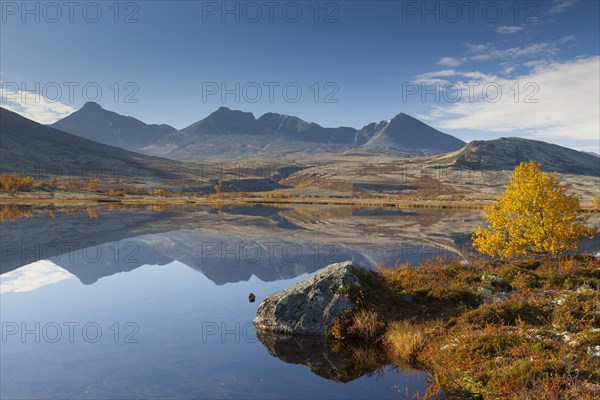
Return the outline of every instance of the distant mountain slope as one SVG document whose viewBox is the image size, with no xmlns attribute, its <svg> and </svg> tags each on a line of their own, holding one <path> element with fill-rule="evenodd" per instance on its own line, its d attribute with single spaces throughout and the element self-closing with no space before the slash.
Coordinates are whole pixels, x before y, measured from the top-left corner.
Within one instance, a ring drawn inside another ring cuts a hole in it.
<svg viewBox="0 0 600 400">
<path fill-rule="evenodd" d="M 149 145 L 169 133 L 176 131 L 176 129 L 168 125 L 150 125 L 132 117 L 124 116 L 114 112 L 106 110 L 96 103 L 92 102 L 88 102 L 81 109 L 58 121 L 49 126 L 57 129 L 101 143 L 128 149 L 132 149 Z"/>
<path fill-rule="evenodd" d="M 370 124 L 359 130 L 349 127 L 325 128 L 315 123 L 305 121 L 297 117 L 273 113 L 267 113 L 256 119 L 253 114 L 222 107 L 207 117 L 181 130 L 166 135 L 140 151 L 147 154 L 158 155 L 178 159 L 193 159 L 197 157 L 220 155 L 248 156 L 253 155 L 280 155 L 298 152 L 335 152 L 344 151 L 364 146 L 370 149 L 384 149 L 416 154 L 435 154 L 457 150 L 466 144 L 458 139 L 443 133 L 405 114 L 400 114 L 390 121 Z"/>
<path fill-rule="evenodd" d="M 373 129 L 372 136 L 364 147 L 394 149 L 404 151 L 413 151 L 418 150 L 426 154 L 434 154 L 447 152 L 457 150 L 464 146 L 465 142 L 450 135 L 443 133 L 412 117 L 401 112 L 386 124 L 379 129 Z"/>
<path fill-rule="evenodd" d="M 266 113 L 257 120 L 257 123 L 262 132 L 289 140 L 294 140 L 319 143 L 356 145 L 357 130 L 349 127 L 325 128 L 315 123 L 308 122 L 296 117 L 274 113 Z M 357 144 L 363 144 L 363 142 Z"/>
<path fill-rule="evenodd" d="M 110 176 L 115 174 L 131 176 L 172 177 L 183 170 L 181 162 L 155 157 L 151 157 L 99 143 L 40 124 L 0 107 L 0 157 L 2 161 L 3 172 L 26 169 L 25 173 L 47 172 L 55 175 L 59 169 L 65 174 L 77 174 L 89 168 L 89 175 L 100 169 L 105 176 Z"/>
<path fill-rule="evenodd" d="M 533 160 L 539 162 L 545 171 L 583 175 L 600 176 L 600 158 L 590 154 L 549 143 L 521 138 L 510 137 L 484 141 L 472 141 L 459 151 L 435 157 L 434 162 L 450 163 L 456 166 L 479 170 L 495 170 L 499 169 L 506 170 L 512 169 L 520 163 Z"/>
</svg>

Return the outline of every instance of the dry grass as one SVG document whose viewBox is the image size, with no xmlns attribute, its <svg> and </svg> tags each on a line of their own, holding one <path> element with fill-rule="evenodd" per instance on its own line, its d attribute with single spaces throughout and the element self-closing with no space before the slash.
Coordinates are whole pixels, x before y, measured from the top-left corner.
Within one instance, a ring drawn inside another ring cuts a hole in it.
<svg viewBox="0 0 600 400">
<path fill-rule="evenodd" d="M 353 316 L 353 322 L 351 328 L 355 336 L 371 341 L 375 340 L 380 336 L 383 331 L 384 325 L 381 321 L 379 314 L 376 311 L 361 309 Z"/>
<path fill-rule="evenodd" d="M 424 345 L 427 336 L 425 327 L 420 324 L 413 324 L 407 321 L 396 321 L 391 323 L 386 332 L 385 335 L 384 341 L 393 354 L 402 359 L 411 361 L 415 360 L 417 354 L 420 352 Z"/>
</svg>

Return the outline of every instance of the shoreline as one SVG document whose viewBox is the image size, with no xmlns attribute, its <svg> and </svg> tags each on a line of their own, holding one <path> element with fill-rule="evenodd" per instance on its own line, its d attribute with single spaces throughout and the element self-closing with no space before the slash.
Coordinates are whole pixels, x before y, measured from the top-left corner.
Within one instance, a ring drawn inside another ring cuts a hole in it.
<svg viewBox="0 0 600 400">
<path fill-rule="evenodd" d="M 49 197 L 17 196 L 12 197 L 0 196 L 0 205 L 29 205 L 33 206 L 46 205 L 96 205 L 115 204 L 132 205 L 147 204 L 198 205 L 229 204 L 244 204 L 253 205 L 257 204 L 282 205 L 292 204 L 301 205 L 321 205 L 344 206 L 371 207 L 427 208 L 448 209 L 474 209 L 481 210 L 492 201 L 454 201 L 432 200 L 395 200 L 371 198 L 345 199 L 324 197 L 320 198 L 283 198 L 249 197 L 216 198 L 202 197 L 167 197 L 145 196 L 129 196 L 125 198 L 103 197 Z"/>
<path fill-rule="evenodd" d="M 57 197 L 51 196 L 44 197 L 36 196 L 0 196 L 0 205 L 21 205 L 38 206 L 67 205 L 94 206 L 110 204 L 135 205 L 145 204 L 182 205 L 244 204 L 251 205 L 261 204 L 276 205 L 319 205 L 342 206 L 372 207 L 420 208 L 443 209 L 460 209 L 483 210 L 485 206 L 494 203 L 490 200 L 429 200 L 425 199 L 419 200 L 400 200 L 372 198 L 334 198 L 328 197 L 306 198 L 283 198 L 249 197 L 214 198 L 206 197 L 167 197 L 145 196 L 130 196 L 123 198 L 118 198 L 106 196 Z M 583 204 L 581 209 L 586 212 L 599 212 L 590 204 Z"/>
</svg>

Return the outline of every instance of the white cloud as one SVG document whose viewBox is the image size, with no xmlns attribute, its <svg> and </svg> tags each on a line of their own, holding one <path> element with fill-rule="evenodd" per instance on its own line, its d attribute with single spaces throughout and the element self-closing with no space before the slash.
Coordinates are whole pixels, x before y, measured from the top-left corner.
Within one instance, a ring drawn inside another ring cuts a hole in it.
<svg viewBox="0 0 600 400">
<path fill-rule="evenodd" d="M 499 49 L 489 44 L 465 44 L 469 55 L 461 57 L 443 57 L 436 63 L 439 65 L 454 67 L 470 62 L 484 62 L 498 60 L 511 60 L 524 58 L 545 57 L 553 56 L 559 53 L 560 47 L 565 44 L 574 40 L 575 36 L 567 36 L 551 42 L 532 43 L 520 46 L 512 47 L 504 49 Z"/>
<path fill-rule="evenodd" d="M 503 73 L 508 76 L 512 74 L 515 71 L 516 67 L 517 66 L 511 65 L 503 65 Z"/>
<path fill-rule="evenodd" d="M 523 27 L 515 26 L 500 26 L 495 29 L 496 33 L 503 34 L 511 34 L 519 32 L 525 29 Z"/>
<path fill-rule="evenodd" d="M 465 46 L 469 52 L 476 52 L 476 53 L 484 51 L 492 47 L 494 47 L 490 44 L 474 44 L 466 43 Z"/>
<path fill-rule="evenodd" d="M 565 11 L 577 2 L 574 0 L 556 0 L 554 1 L 555 5 L 547 12 L 550 14 L 559 14 Z"/>
<path fill-rule="evenodd" d="M 449 67 L 457 66 L 461 65 L 463 61 L 462 60 L 458 58 L 448 57 L 442 57 L 437 63 L 437 64 L 445 66 L 451 66 Z"/>
<path fill-rule="evenodd" d="M 460 72 L 450 69 L 446 70 L 443 70 L 426 73 L 416 76 L 413 82 L 419 84 L 428 85 L 432 85 L 438 83 L 442 85 L 449 82 L 446 78 L 455 76 L 460 75 Z"/>
<path fill-rule="evenodd" d="M 457 103 L 438 104 L 426 118 L 436 123 L 438 127 L 448 129 L 469 129 L 538 138 L 558 138 L 588 140 L 598 140 L 600 129 L 600 116 L 597 112 L 600 108 L 600 55 L 556 63 L 538 63 L 530 73 L 512 79 L 495 77 L 487 82 L 500 86 L 502 95 L 497 102 L 486 101 L 481 95 L 474 99 L 465 96 Z M 435 74 L 429 74 L 428 79 L 436 79 Z M 519 93 L 515 92 L 515 83 L 518 83 Z M 487 78 L 475 80 L 483 84 Z M 471 77 L 477 77 L 478 73 L 471 73 Z M 537 103 L 526 102 L 538 99 Z M 494 91 L 490 91 L 490 97 L 494 96 Z M 477 93 L 481 94 L 480 86 Z"/>
<path fill-rule="evenodd" d="M 468 71 L 470 72 L 466 72 L 460 73 L 471 81 L 488 81 L 486 82 L 494 81 L 498 79 L 496 76 L 483 73 L 479 71 Z"/>
<path fill-rule="evenodd" d="M 556 54 L 558 52 L 558 48 L 556 44 L 547 42 L 542 43 L 537 43 L 505 49 L 491 49 L 485 52 L 470 57 L 470 60 L 475 61 L 488 61 L 498 59 L 504 60 L 509 59 L 513 59 L 525 57 L 534 57 L 542 55 L 543 56 Z"/>
<path fill-rule="evenodd" d="M 33 291 L 50 284 L 57 283 L 74 277 L 75 276 L 51 262 L 46 260 L 41 260 L 3 274 L 0 279 L 0 293 L 21 292 Z"/>
<path fill-rule="evenodd" d="M 450 82 L 449 80 L 441 78 L 460 77 L 468 78 L 468 81 L 492 81 L 498 78 L 493 75 L 486 74 L 479 71 L 463 71 L 451 69 L 443 70 L 430 72 L 417 75 L 413 81 L 414 83 L 425 84 L 436 81 L 441 81 Z"/>
<path fill-rule="evenodd" d="M 42 124 L 50 124 L 76 111 L 76 108 L 57 101 L 55 102 L 49 100 L 39 94 L 32 92 L 16 90 L 2 84 L 0 88 L 0 106 Z"/>
</svg>

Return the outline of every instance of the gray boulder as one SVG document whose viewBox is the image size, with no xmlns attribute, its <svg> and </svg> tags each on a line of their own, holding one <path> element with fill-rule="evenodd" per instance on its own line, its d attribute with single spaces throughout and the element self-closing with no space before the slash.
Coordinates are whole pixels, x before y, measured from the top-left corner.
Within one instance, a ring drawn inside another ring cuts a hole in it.
<svg viewBox="0 0 600 400">
<path fill-rule="evenodd" d="M 346 310 L 354 308 L 354 304 L 340 292 L 345 285 L 360 287 L 360 279 L 357 273 L 370 273 L 368 268 L 360 266 L 349 261 L 329 265 L 304 281 L 298 283 L 285 290 L 270 295 L 259 305 L 254 323 L 257 330 L 295 334 L 315 334 L 322 335 L 326 333 L 337 318 Z"/>
</svg>

